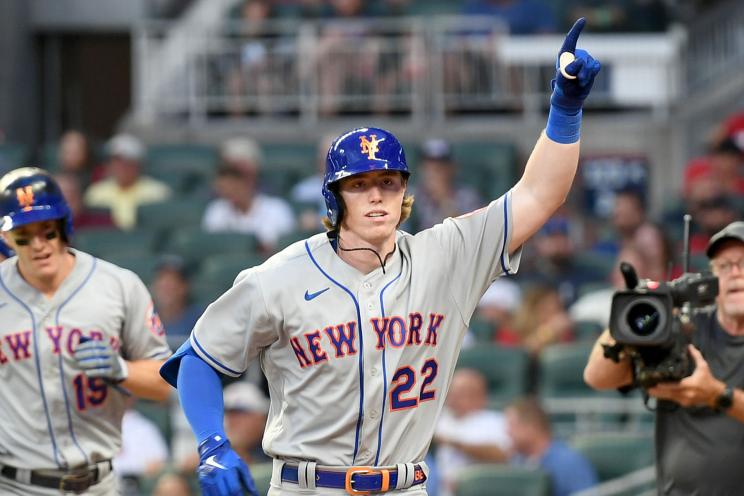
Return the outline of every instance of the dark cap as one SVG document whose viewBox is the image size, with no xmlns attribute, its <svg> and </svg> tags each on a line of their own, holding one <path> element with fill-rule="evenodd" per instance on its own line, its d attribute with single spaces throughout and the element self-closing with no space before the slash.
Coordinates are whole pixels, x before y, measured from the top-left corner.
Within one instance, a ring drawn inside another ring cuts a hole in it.
<svg viewBox="0 0 744 496">
<path fill-rule="evenodd" d="M 448 162 L 452 160 L 452 150 L 450 144 L 444 139 L 433 138 L 425 141 L 424 142 L 421 147 L 421 157 L 425 160 L 435 160 Z"/>
<path fill-rule="evenodd" d="M 744 243 L 744 221 L 735 221 L 726 226 L 726 227 L 711 237 L 706 252 L 707 258 L 712 258 L 723 243 L 729 240 L 735 240 Z"/>
<path fill-rule="evenodd" d="M 179 273 L 184 279 L 188 279 L 190 275 L 190 271 L 184 258 L 179 255 L 173 254 L 163 254 L 158 259 L 155 266 L 155 272 L 159 272 L 165 270 L 170 270 Z"/>
</svg>

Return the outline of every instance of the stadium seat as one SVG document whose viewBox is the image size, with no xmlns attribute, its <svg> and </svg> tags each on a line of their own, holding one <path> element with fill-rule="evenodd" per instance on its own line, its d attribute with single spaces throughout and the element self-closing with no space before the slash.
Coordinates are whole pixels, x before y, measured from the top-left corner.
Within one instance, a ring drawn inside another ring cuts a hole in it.
<svg viewBox="0 0 744 496">
<path fill-rule="evenodd" d="M 583 378 L 583 371 L 593 345 L 591 342 L 578 342 L 574 343 L 556 344 L 545 348 L 539 356 L 538 361 L 539 368 L 538 389 L 539 394 L 542 398 L 559 397 L 574 397 L 595 395 L 596 393 L 585 384 Z"/>
<path fill-rule="evenodd" d="M 264 463 L 251 464 L 249 468 L 255 483 L 258 494 L 263 495 L 267 494 L 269 490 L 273 469 L 273 463 L 268 462 Z"/>
<path fill-rule="evenodd" d="M 139 399 L 135 404 L 134 408 L 145 417 L 155 423 L 168 444 L 170 444 L 171 435 L 172 435 L 170 419 L 170 405 L 166 402 L 157 402 L 149 400 Z"/>
<path fill-rule="evenodd" d="M 256 253 L 257 241 L 255 236 L 247 234 L 228 232 L 211 233 L 203 231 L 198 227 L 181 227 L 173 231 L 166 245 L 166 251 L 183 256 L 189 263 L 198 263 L 210 255 L 223 254 L 251 255 Z"/>
<path fill-rule="evenodd" d="M 72 245 L 81 250 L 105 259 L 120 254 L 148 254 L 154 250 L 156 243 L 156 235 L 154 231 L 138 229 L 130 231 L 123 231 L 115 229 L 92 229 L 74 233 L 72 240 Z"/>
<path fill-rule="evenodd" d="M 515 467 L 506 465 L 488 464 L 470 466 L 464 469 L 457 478 L 455 496 L 548 496 L 550 492 L 550 482 L 547 474 L 541 470 Z"/>
<path fill-rule="evenodd" d="M 146 285 L 149 285 L 152 281 L 158 260 L 154 254 L 137 252 L 132 253 L 122 252 L 106 255 L 106 260 L 119 266 L 130 270 L 137 274 Z"/>
<path fill-rule="evenodd" d="M 199 190 L 211 183 L 218 161 L 218 154 L 215 146 L 196 144 L 162 144 L 149 147 L 146 155 L 144 173 L 168 183 L 176 192 L 188 194 Z"/>
<path fill-rule="evenodd" d="M 226 288 L 230 287 L 239 273 L 246 269 L 261 264 L 265 258 L 257 254 L 247 254 L 229 255 L 219 254 L 211 256 L 206 258 L 202 261 L 200 270 L 194 279 L 199 281 L 204 284 L 212 284 L 221 286 Z"/>
<path fill-rule="evenodd" d="M 528 355 L 525 349 L 514 347 L 503 347 L 488 343 L 482 343 L 474 347 L 462 350 L 457 363 L 458 368 L 472 368 L 481 372 L 487 378 L 489 393 L 489 402 L 493 407 L 502 406 L 512 400 L 525 394 L 527 390 Z"/>
<path fill-rule="evenodd" d="M 137 208 L 137 226 L 146 229 L 152 229 L 160 231 L 167 231 L 177 227 L 192 226 L 200 226 L 207 202 L 191 198 L 178 197 L 167 201 L 142 205 Z"/>
<path fill-rule="evenodd" d="M 587 321 L 575 321 L 573 327 L 574 334 L 577 341 L 594 343 L 594 342 L 604 330 L 602 325 L 595 321 Z"/>
<path fill-rule="evenodd" d="M 476 142 L 457 142 L 453 144 L 453 152 L 454 160 L 459 164 L 458 179 L 464 183 L 472 186 L 479 190 L 485 202 L 496 198 L 504 193 L 515 184 L 517 179 L 516 162 L 516 150 L 512 144 L 474 141 Z"/>
<path fill-rule="evenodd" d="M 606 433 L 584 434 L 573 438 L 570 443 L 589 460 L 595 468 L 601 482 L 616 478 L 633 471 L 654 465 L 654 445 L 652 436 L 623 433 Z"/>
<path fill-rule="evenodd" d="M 318 151 L 315 143 L 271 143 L 262 145 L 264 157 L 264 162 L 259 172 L 259 181 L 262 190 L 272 195 L 287 196 L 292 187 L 302 179 L 315 173 L 317 169 Z"/>
<path fill-rule="evenodd" d="M 26 147 L 21 144 L 7 143 L 0 145 L 0 175 L 16 168 L 29 165 L 25 163 L 28 156 Z"/>
</svg>

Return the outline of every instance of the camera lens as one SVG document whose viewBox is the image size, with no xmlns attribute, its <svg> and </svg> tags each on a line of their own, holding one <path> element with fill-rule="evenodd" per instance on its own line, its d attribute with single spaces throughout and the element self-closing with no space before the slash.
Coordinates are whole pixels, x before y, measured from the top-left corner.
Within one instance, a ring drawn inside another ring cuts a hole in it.
<svg viewBox="0 0 744 496">
<path fill-rule="evenodd" d="M 631 307 L 628 311 L 626 317 L 628 325 L 632 332 L 640 336 L 648 336 L 654 333 L 658 327 L 660 322 L 661 316 L 657 308 L 652 304 L 645 302 L 639 302 Z"/>
</svg>

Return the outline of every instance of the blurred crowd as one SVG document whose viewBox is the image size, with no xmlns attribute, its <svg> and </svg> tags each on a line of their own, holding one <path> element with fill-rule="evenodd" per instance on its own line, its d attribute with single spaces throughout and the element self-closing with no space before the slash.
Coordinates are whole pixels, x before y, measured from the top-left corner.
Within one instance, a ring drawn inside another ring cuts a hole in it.
<svg viewBox="0 0 744 496">
<path fill-rule="evenodd" d="M 707 153 L 691 159 L 684 169 L 683 190 L 656 215 L 649 214 L 645 189 L 626 187 L 616 190 L 607 218 L 595 218 L 572 200 L 524 247 L 529 252 L 517 275 L 499 279 L 486 292 L 472 318 L 462 354 L 469 360 L 458 367 L 430 454 L 430 494 L 453 495 L 459 471 L 475 462 L 540 468 L 551 478 L 554 495 L 562 495 L 591 486 L 602 479 L 590 460 L 569 442 L 565 433 L 554 434 L 551 414 L 543 403 L 549 396 L 596 395 L 579 383 L 588 347 L 607 325 L 613 292 L 625 286 L 617 265 L 621 261 L 632 263 L 641 278 L 664 280 L 681 275 L 681 214 L 693 214 L 690 245 L 694 270 L 706 270 L 701 258 L 710 235 L 742 215 L 741 194 L 744 190 L 744 113 L 732 114 L 710 137 Z M 320 229 L 325 206 L 320 194 L 327 136 L 318 141 L 316 156 L 307 156 L 306 176 L 285 188 L 283 196 L 265 193 L 261 177 L 267 160 L 261 144 L 245 136 L 225 140 L 220 146 L 210 188 L 186 199 L 200 206 L 199 218 L 192 221 L 205 237 L 215 233 L 231 233 L 255 238 L 255 253 L 235 254 L 229 277 L 234 278 L 237 271 L 267 258 L 290 242 Z M 62 134 L 52 161 L 44 166 L 53 171 L 73 211 L 75 233 L 84 240 L 87 233 L 135 233 L 142 229 L 140 209 L 145 205 L 159 207 L 178 200 L 182 186 L 167 174 L 156 179 L 148 174 L 147 146 L 135 136 L 120 133 L 98 147 L 78 130 Z M 196 456 L 193 437 L 175 399 L 170 405 L 133 404 L 124 421 L 124 446 L 117 464 L 127 494 L 186 495 L 191 494 Z M 460 180 L 460 163 L 453 144 L 442 138 L 430 138 L 410 148 L 414 172 L 410 187 L 415 197 L 414 215 L 401 228 L 412 233 L 479 207 L 489 200 L 482 190 Z M 201 268 L 187 253 L 152 252 L 151 272 L 140 275 L 148 282 L 173 349 L 185 340 L 210 298 L 194 299 L 194 277 Z M 226 427 L 236 450 L 252 465 L 268 462 L 259 447 L 268 409 L 265 380 L 257 367 L 239 381 L 225 386 Z M 526 357 L 513 382 L 525 385 L 505 396 L 494 385 L 493 350 Z M 577 356 L 569 366 L 568 382 L 560 383 L 560 372 L 548 371 L 557 356 Z M 484 351 L 486 362 L 473 358 Z"/>
</svg>

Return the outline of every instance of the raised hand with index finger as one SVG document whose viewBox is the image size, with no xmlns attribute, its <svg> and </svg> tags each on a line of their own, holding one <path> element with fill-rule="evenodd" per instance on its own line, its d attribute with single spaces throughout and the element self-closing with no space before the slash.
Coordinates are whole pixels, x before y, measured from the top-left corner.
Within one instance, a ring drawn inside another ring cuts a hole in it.
<svg viewBox="0 0 744 496">
<path fill-rule="evenodd" d="M 578 141 L 582 106 L 584 101 L 589 94 L 595 78 L 600 69 L 600 63 L 584 50 L 576 48 L 579 36 L 584 27 L 586 22 L 584 18 L 579 18 L 567 34 L 556 60 L 556 78 L 552 81 L 553 91 L 550 101 L 551 107 L 546 133 L 552 140 L 562 143 L 571 143 Z"/>
</svg>

